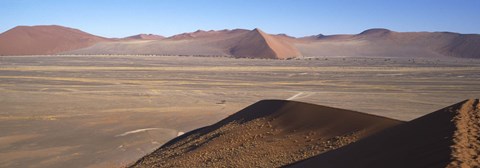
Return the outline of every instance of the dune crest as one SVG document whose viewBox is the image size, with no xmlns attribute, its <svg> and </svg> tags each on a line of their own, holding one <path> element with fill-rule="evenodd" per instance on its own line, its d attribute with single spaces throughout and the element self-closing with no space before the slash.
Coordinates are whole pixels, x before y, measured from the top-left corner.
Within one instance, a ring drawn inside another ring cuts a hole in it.
<svg viewBox="0 0 480 168">
<path fill-rule="evenodd" d="M 451 145 L 453 161 L 447 166 L 453 167 L 457 167 L 480 166 L 480 105 L 478 100 L 467 100 L 461 107 L 457 112 L 457 113 L 453 120 L 455 124 L 457 129 L 455 131 L 453 138 L 454 145 L 452 147 Z"/>
</svg>

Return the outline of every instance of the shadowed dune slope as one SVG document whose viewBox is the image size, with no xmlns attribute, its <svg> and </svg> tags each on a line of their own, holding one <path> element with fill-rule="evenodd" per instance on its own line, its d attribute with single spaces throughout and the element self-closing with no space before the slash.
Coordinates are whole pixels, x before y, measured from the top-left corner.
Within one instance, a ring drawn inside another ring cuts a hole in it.
<svg viewBox="0 0 480 168">
<path fill-rule="evenodd" d="M 479 155 L 480 147 L 480 106 L 478 99 L 470 99 L 437 111 L 411 121 L 383 131 L 336 150 L 327 152 L 290 166 L 291 167 L 314 167 L 337 168 L 363 167 L 374 168 L 395 167 L 402 168 L 407 167 L 411 168 L 436 167 L 480 167 L 480 159 Z"/>
<path fill-rule="evenodd" d="M 190 167 L 194 165 L 198 167 L 250 167 L 254 166 L 267 167 L 276 167 L 296 162 L 321 153 L 341 147 L 357 140 L 385 129 L 403 123 L 400 121 L 352 111 L 293 101 L 279 100 L 262 100 L 210 126 L 204 127 L 187 133 L 170 141 L 154 152 L 146 156 L 131 167 Z"/>
<path fill-rule="evenodd" d="M 83 32 L 79 30 L 60 26 L 53 25 L 51 26 L 18 26 L 5 32 L 0 35 L 0 55 L 36 55 L 55 54 L 60 52 L 69 51 L 90 46 L 99 42 L 108 41 L 108 39 Z"/>
<path fill-rule="evenodd" d="M 300 52 L 291 44 L 285 40 L 282 40 L 282 38 L 270 35 L 265 33 L 259 29 L 255 29 L 250 32 L 234 46 L 230 50 L 231 54 L 237 57 L 243 57 L 264 58 L 283 59 L 287 58 L 291 58 L 301 56 Z"/>
</svg>

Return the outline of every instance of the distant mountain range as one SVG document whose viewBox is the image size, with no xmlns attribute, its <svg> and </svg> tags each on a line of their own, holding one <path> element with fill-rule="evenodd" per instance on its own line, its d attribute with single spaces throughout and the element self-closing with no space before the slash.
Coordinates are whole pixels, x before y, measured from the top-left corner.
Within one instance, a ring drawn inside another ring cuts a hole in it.
<svg viewBox="0 0 480 168">
<path fill-rule="evenodd" d="M 199 30 L 191 33 L 184 33 L 168 37 L 151 34 L 142 34 L 121 38 L 107 38 L 94 35 L 75 29 L 54 25 L 49 26 L 18 26 L 0 34 L 0 55 L 41 55 L 64 54 L 83 54 L 87 55 L 96 54 L 118 54 L 122 55 L 133 54 L 164 55 L 185 55 L 218 56 L 282 59 L 298 57 L 344 56 L 393 57 L 407 57 L 411 58 L 422 57 L 438 58 L 445 57 L 480 58 L 480 34 L 463 34 L 447 32 L 397 32 L 385 29 L 370 29 L 355 35 L 317 35 L 297 38 L 282 34 L 275 35 L 266 33 L 259 29 L 249 30 L 241 29 L 210 31 Z"/>
</svg>

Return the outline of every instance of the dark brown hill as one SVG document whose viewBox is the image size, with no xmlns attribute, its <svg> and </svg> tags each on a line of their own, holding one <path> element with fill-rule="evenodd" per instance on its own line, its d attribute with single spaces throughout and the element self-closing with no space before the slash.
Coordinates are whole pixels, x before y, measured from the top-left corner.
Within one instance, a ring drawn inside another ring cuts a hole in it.
<svg viewBox="0 0 480 168">
<path fill-rule="evenodd" d="M 455 167 L 480 167 L 480 105 L 478 99 L 470 99 L 442 109 L 406 123 L 383 131 L 338 149 L 324 153 L 306 160 L 290 166 L 291 167 L 314 167 L 337 168 L 348 168 L 352 167 L 365 168 L 382 168 L 386 167 L 399 168 L 419 168 L 430 167 L 434 168 Z"/>
<path fill-rule="evenodd" d="M 358 112 L 299 102 L 282 100 L 262 100 L 228 117 L 213 125 L 198 129 L 185 134 L 172 140 L 151 154 L 138 161 L 133 167 L 220 167 L 224 166 L 231 167 L 250 167 L 254 166 L 267 167 L 276 167 L 291 163 L 331 150 L 335 149 L 382 130 L 403 123 L 400 121 Z"/>
</svg>

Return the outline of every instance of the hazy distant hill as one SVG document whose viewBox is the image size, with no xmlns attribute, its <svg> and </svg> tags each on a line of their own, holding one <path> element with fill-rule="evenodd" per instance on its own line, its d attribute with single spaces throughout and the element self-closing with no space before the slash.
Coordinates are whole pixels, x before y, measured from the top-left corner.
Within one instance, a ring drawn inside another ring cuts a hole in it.
<svg viewBox="0 0 480 168">
<path fill-rule="evenodd" d="M 384 56 L 395 57 L 453 57 L 476 58 L 480 58 L 480 35 L 474 34 L 463 34 L 444 32 L 396 32 L 385 29 L 371 29 L 355 35 L 333 35 L 327 36 L 321 35 L 302 38 L 295 46 L 301 51 L 304 56 L 376 56 L 380 57 Z"/>
</svg>

